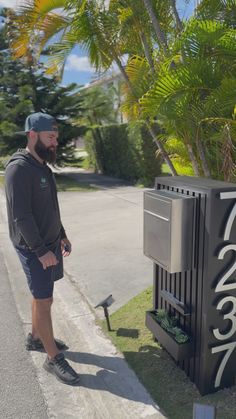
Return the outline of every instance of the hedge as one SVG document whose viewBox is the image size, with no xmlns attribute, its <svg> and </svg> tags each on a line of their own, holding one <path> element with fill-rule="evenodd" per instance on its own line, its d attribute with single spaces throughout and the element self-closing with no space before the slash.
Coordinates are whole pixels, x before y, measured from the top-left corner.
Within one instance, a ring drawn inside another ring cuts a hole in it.
<svg viewBox="0 0 236 419">
<path fill-rule="evenodd" d="M 86 133 L 85 144 L 88 155 L 88 161 L 90 166 L 100 173 L 120 178 L 134 182 L 139 182 L 147 186 L 153 186 L 155 177 L 161 173 L 161 159 L 156 157 L 156 147 L 151 138 L 146 128 L 140 124 L 133 127 L 125 124 L 119 125 L 112 125 L 100 127 L 93 127 Z"/>
</svg>

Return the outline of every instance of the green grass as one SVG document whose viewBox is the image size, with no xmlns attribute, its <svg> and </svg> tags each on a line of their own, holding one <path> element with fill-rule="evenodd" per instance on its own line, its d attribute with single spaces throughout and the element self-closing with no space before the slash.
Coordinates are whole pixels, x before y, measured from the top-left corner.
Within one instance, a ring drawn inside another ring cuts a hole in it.
<svg viewBox="0 0 236 419">
<path fill-rule="evenodd" d="M 71 177 L 66 175 L 60 174 L 56 174 L 55 177 L 57 185 L 57 190 L 60 191 L 84 191 L 82 192 L 90 191 L 94 191 L 98 189 L 89 185 L 84 183 L 80 183 Z"/>
<path fill-rule="evenodd" d="M 154 342 L 151 332 L 145 326 L 145 311 L 152 308 L 152 288 L 150 288 L 131 300 L 124 306 L 116 312 L 110 316 L 112 332 L 108 332 L 105 320 L 101 323 L 104 331 L 111 339 L 117 348 L 123 353 L 126 360 L 133 369 L 140 380 L 169 419 L 192 419 L 193 403 L 209 404 L 217 407 L 217 418 L 222 419 L 235 419 L 236 415 L 236 386 L 229 389 L 222 390 L 216 393 L 205 396 L 201 396 L 195 386 L 186 375 L 176 364 L 164 349 L 159 346 L 157 342 Z"/>
<path fill-rule="evenodd" d="M 173 161 L 174 166 L 178 174 L 178 175 L 183 176 L 194 176 L 194 172 L 192 168 L 192 166 L 184 166 L 180 164 L 180 163 L 175 160 L 176 161 Z M 163 163 L 162 166 L 162 175 L 171 174 L 171 172 L 167 164 L 165 163 Z"/>
<path fill-rule="evenodd" d="M 9 156 L 3 156 L 5 157 L 0 157 L 0 170 L 5 170 L 5 165 L 9 159 L 11 157 Z"/>
<path fill-rule="evenodd" d="M 3 187 L 4 185 L 4 176 L 0 175 L 0 187 Z"/>
<path fill-rule="evenodd" d="M 161 169 L 162 175 L 171 174 L 171 172 L 169 166 L 168 167 L 167 163 L 163 163 L 161 167 Z"/>
<path fill-rule="evenodd" d="M 67 161 L 63 161 L 62 164 L 65 167 L 71 167 L 80 168 L 89 169 L 89 158 L 84 149 L 77 149 L 76 151 L 75 149 L 74 156 L 76 157 L 68 159 Z"/>
<path fill-rule="evenodd" d="M 57 185 L 57 189 L 59 192 L 64 191 L 68 192 L 67 191 L 71 192 L 76 191 L 78 192 L 94 191 L 98 189 L 89 185 L 82 183 L 77 182 L 76 180 L 68 176 L 60 174 L 56 174 L 55 177 Z M 0 187 L 4 187 L 4 176 L 0 175 Z"/>
<path fill-rule="evenodd" d="M 62 161 L 61 163 L 63 168 L 64 167 L 70 167 L 79 168 L 83 168 L 84 164 L 85 157 L 80 157 L 82 158 L 77 158 L 66 160 L 68 161 Z"/>
</svg>

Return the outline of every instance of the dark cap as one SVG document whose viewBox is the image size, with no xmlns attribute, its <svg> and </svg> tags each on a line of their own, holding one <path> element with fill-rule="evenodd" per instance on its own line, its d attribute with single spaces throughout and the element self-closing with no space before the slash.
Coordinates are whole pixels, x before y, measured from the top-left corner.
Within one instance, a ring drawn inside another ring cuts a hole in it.
<svg viewBox="0 0 236 419">
<path fill-rule="evenodd" d="M 43 131 L 58 131 L 57 123 L 55 119 L 55 118 L 48 114 L 40 112 L 36 113 L 34 113 L 30 115 L 26 118 L 25 125 L 25 133 L 32 131 L 40 132 Z"/>
</svg>

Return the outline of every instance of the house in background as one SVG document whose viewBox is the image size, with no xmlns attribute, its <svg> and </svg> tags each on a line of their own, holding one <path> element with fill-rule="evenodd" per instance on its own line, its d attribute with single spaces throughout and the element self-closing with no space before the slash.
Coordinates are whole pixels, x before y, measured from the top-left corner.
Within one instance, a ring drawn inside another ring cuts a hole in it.
<svg viewBox="0 0 236 419">
<path fill-rule="evenodd" d="M 113 73 L 102 76 L 92 81 L 88 84 L 83 87 L 82 89 L 86 89 L 86 90 L 90 89 L 94 87 L 101 87 L 106 91 L 113 89 L 114 99 L 114 110 L 116 111 L 117 117 L 117 122 L 119 123 L 123 123 L 127 122 L 127 118 L 126 117 L 122 112 L 121 110 L 122 98 L 121 86 L 122 82 L 122 74 L 118 73 L 113 72 Z"/>
</svg>

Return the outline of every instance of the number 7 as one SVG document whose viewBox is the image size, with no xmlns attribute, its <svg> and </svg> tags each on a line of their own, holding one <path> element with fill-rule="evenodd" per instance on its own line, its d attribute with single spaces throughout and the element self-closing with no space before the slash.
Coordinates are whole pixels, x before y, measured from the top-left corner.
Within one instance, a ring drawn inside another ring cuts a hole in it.
<svg viewBox="0 0 236 419">
<path fill-rule="evenodd" d="M 236 215 L 236 202 L 232 209 L 225 228 L 224 237 L 224 241 L 229 240 L 230 234 L 232 227 L 232 225 Z M 232 191 L 230 192 L 221 192 L 220 195 L 220 199 L 224 200 L 225 199 L 229 199 L 236 198 L 236 191 Z"/>
<path fill-rule="evenodd" d="M 225 355 L 223 357 L 218 370 L 215 381 L 215 388 L 220 386 L 220 384 L 223 372 L 228 361 L 236 346 L 236 342 L 230 342 L 230 343 L 222 345 L 215 347 L 212 348 L 211 351 L 213 354 L 216 353 L 223 351 L 227 351 Z"/>
</svg>

